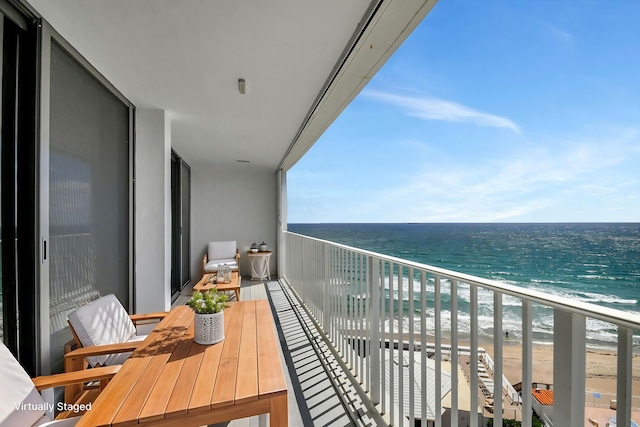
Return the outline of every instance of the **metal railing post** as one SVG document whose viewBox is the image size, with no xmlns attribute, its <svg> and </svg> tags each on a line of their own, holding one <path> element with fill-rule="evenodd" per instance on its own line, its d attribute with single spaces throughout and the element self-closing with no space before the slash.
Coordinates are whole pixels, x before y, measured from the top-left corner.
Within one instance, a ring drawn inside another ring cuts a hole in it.
<svg viewBox="0 0 640 427">
<path fill-rule="evenodd" d="M 624 426 L 631 425 L 632 389 L 632 371 L 633 365 L 632 361 L 633 341 L 633 330 L 619 326 L 618 331 L 618 347 L 617 356 L 618 360 L 617 377 L 617 407 L 616 411 L 617 425 Z"/>
<path fill-rule="evenodd" d="M 521 392 L 522 400 L 522 427 L 531 427 L 532 423 L 532 400 L 533 398 L 531 393 L 532 381 L 532 304 L 528 301 L 522 301 L 522 388 Z M 565 425 L 561 423 L 560 425 Z"/>
<path fill-rule="evenodd" d="M 554 367 L 553 374 L 554 386 L 553 425 L 571 426 L 584 425 L 585 398 L 584 394 L 585 386 L 586 344 L 586 317 L 558 309 L 554 309 L 554 348 L 553 353 Z"/>
</svg>

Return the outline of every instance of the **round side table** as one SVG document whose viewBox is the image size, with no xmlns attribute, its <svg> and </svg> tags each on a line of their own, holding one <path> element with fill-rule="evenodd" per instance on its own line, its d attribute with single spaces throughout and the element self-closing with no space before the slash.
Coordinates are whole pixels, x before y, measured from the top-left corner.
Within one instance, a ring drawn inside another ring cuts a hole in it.
<svg viewBox="0 0 640 427">
<path fill-rule="evenodd" d="M 259 252 L 254 253 L 249 251 L 247 254 L 249 258 L 251 265 L 251 271 L 252 273 L 251 280 L 262 280 L 266 279 L 270 280 L 270 269 L 269 265 L 270 257 L 272 253 L 271 251 Z"/>
</svg>

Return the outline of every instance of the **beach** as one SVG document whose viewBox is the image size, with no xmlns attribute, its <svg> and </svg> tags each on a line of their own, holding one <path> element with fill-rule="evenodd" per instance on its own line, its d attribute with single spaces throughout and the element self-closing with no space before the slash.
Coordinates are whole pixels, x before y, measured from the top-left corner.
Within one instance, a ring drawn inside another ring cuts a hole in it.
<svg viewBox="0 0 640 427">
<path fill-rule="evenodd" d="M 602 397 L 602 402 L 594 402 L 600 404 L 609 404 L 608 399 L 615 399 L 617 383 L 617 354 L 615 349 L 610 349 L 591 347 L 586 348 L 586 385 L 585 389 L 587 393 L 600 393 Z M 532 347 L 532 383 L 553 384 L 553 345 L 549 343 L 542 344 L 534 343 Z M 503 343 L 503 373 L 512 385 L 522 382 L 522 345 L 518 342 L 511 342 Z M 633 407 L 640 407 L 640 353 L 634 351 L 632 362 L 633 369 L 632 376 L 632 395 L 638 397 L 633 400 Z M 486 337 L 481 337 L 478 346 L 486 351 L 495 362 L 493 347 L 493 342 Z M 468 336 L 458 341 L 458 347 L 470 347 Z M 442 342 L 443 346 L 450 346 L 450 341 L 443 337 Z M 428 343 L 434 344 L 434 336 L 429 336 Z M 595 403 L 591 400 L 587 399 L 585 403 Z"/>
<path fill-rule="evenodd" d="M 617 384 L 617 355 L 615 350 L 588 348 L 586 352 L 586 392 L 601 393 L 603 399 L 616 398 L 604 395 L 615 396 Z M 540 383 L 553 384 L 553 346 L 545 344 L 534 344 L 532 348 L 532 381 Z M 522 346 L 518 344 L 508 344 L 503 346 L 503 372 L 512 385 L 522 381 Z M 640 395 L 640 354 L 633 354 L 632 394 L 636 396 Z M 494 358 L 493 347 L 482 342 L 481 346 Z"/>
<path fill-rule="evenodd" d="M 606 399 L 615 399 L 617 383 L 617 353 L 615 349 L 587 347 L 586 352 L 586 385 L 585 389 L 587 393 L 601 393 L 603 401 L 607 394 Z M 553 384 L 553 345 L 549 343 L 533 343 L 532 348 L 532 383 Z M 503 342 L 503 373 L 512 385 L 522 382 L 522 344 L 514 341 Z M 632 364 L 632 395 L 638 397 L 634 400 L 633 407 L 640 407 L 640 350 L 634 349 Z M 480 337 L 478 347 L 485 350 L 496 363 L 493 348 L 493 341 L 487 337 Z M 459 348 L 470 348 L 470 343 L 467 335 L 457 341 Z M 446 334 L 441 340 L 444 355 L 451 343 Z M 427 341 L 428 345 L 433 346 L 436 338 L 432 335 L 428 335 Z M 389 339 L 388 335 L 384 338 Z M 588 399 L 587 403 L 591 403 Z"/>
</svg>

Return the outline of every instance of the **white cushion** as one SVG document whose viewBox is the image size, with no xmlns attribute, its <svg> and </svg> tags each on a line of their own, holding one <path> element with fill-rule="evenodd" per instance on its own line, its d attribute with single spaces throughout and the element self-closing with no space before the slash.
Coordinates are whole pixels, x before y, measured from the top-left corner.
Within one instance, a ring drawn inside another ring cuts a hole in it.
<svg viewBox="0 0 640 427">
<path fill-rule="evenodd" d="M 71 427 L 75 426 L 80 419 L 80 417 L 75 417 L 52 421 L 45 417 L 43 417 L 42 423 L 33 427 Z"/>
<path fill-rule="evenodd" d="M 123 364 L 126 360 L 131 354 L 131 352 L 124 353 L 117 353 L 106 355 L 106 358 L 105 362 L 100 364 L 107 366 L 119 365 Z M 135 335 L 125 342 L 139 342 L 143 341 L 148 335 Z M 93 359 L 90 357 L 86 359 Z"/>
<path fill-rule="evenodd" d="M 4 427 L 24 427 L 31 426 L 42 419 L 46 411 L 46 406 L 44 401 L 36 389 L 30 377 L 3 343 L 0 343 L 0 425 Z"/>
<path fill-rule="evenodd" d="M 208 261 L 213 260 L 230 259 L 234 259 L 236 254 L 237 246 L 236 241 L 222 241 L 218 242 L 208 242 L 207 259 Z"/>
<path fill-rule="evenodd" d="M 126 342 L 132 340 L 136 333 L 135 326 L 119 300 L 111 293 L 94 301 L 69 314 L 68 318 L 83 346 L 85 347 Z M 97 364 L 106 365 L 120 364 L 128 356 L 128 352 L 115 355 L 92 356 L 86 359 L 93 367 Z"/>
<path fill-rule="evenodd" d="M 230 259 L 215 259 L 207 262 L 205 266 L 204 272 L 209 273 L 218 272 L 218 266 L 225 264 L 233 270 L 237 270 L 238 268 L 235 258 Z"/>
</svg>

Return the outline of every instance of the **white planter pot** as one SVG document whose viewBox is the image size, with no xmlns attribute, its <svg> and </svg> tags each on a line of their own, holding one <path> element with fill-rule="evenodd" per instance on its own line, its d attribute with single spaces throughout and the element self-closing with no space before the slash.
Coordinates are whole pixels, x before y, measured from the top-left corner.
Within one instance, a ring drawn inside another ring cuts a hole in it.
<svg viewBox="0 0 640 427">
<path fill-rule="evenodd" d="M 199 344 L 208 345 L 218 343 L 224 339 L 224 315 L 223 311 L 218 313 L 210 314 L 202 314 L 194 313 L 194 341 Z"/>
</svg>

